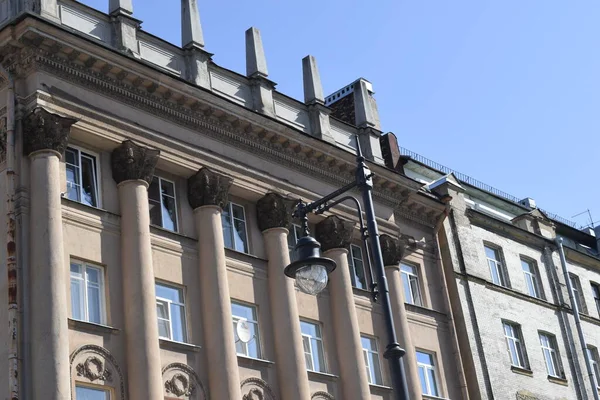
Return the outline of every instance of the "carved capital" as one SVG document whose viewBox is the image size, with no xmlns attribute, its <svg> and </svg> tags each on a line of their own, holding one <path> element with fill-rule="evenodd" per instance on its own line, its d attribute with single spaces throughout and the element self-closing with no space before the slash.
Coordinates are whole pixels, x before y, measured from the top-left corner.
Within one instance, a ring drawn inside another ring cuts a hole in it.
<svg viewBox="0 0 600 400">
<path fill-rule="evenodd" d="M 154 170 L 159 158 L 160 151 L 151 149 L 137 145 L 132 140 L 125 140 L 120 146 L 113 150 L 111 157 L 112 175 L 117 184 L 129 180 L 143 180 L 150 184 L 153 178 Z"/>
<path fill-rule="evenodd" d="M 194 175 L 188 179 L 188 199 L 190 206 L 194 209 L 202 206 L 211 205 L 216 205 L 222 208 L 227 204 L 229 191 L 232 183 L 232 179 L 223 175 L 216 173 L 205 167 L 203 167 Z"/>
<path fill-rule="evenodd" d="M 316 225 L 315 233 L 316 239 L 320 242 L 322 251 L 325 251 L 336 248 L 348 248 L 352 240 L 355 225 L 354 222 L 344 220 L 334 215 L 335 216 L 330 216 Z"/>
<path fill-rule="evenodd" d="M 28 156 L 34 152 L 42 150 L 52 150 L 64 155 L 68 143 L 71 127 L 77 120 L 70 118 L 62 117 L 56 114 L 51 113 L 40 107 L 36 108 L 23 119 L 23 128 L 24 138 L 23 149 L 24 155 Z"/>
<path fill-rule="evenodd" d="M 293 209 L 297 201 L 285 197 L 276 193 L 268 193 L 260 199 L 259 199 L 256 205 L 259 229 L 263 231 L 271 228 L 282 227 L 288 228 L 291 224 Z"/>
<path fill-rule="evenodd" d="M 382 234 L 384 235 L 380 235 L 380 242 L 383 258 L 384 264 L 385 266 L 398 265 L 404 256 L 405 242 L 397 238 L 392 237 L 386 234 Z"/>
</svg>

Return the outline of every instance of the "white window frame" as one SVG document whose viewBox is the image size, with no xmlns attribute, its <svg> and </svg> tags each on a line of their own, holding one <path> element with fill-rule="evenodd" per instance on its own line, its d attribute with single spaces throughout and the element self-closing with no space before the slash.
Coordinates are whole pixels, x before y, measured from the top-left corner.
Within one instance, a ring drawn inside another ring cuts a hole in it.
<svg viewBox="0 0 600 400">
<path fill-rule="evenodd" d="M 366 290 L 368 289 L 367 282 L 367 277 L 365 267 L 366 262 L 362 250 L 362 246 L 354 245 L 355 244 L 350 244 L 348 261 L 350 266 L 351 271 L 351 280 L 352 286 L 361 289 Z M 362 265 L 363 274 L 365 282 L 364 283 L 364 287 L 360 288 L 357 284 L 359 281 L 358 277 L 356 273 L 356 269 L 355 260 L 353 249 L 357 249 L 360 255 L 359 261 L 361 261 Z"/>
<path fill-rule="evenodd" d="M 594 282 L 591 282 L 592 291 L 597 311 L 599 316 L 600 316 L 600 285 Z"/>
<path fill-rule="evenodd" d="M 523 272 L 527 290 L 529 295 L 536 298 L 542 298 L 541 287 L 539 277 L 539 273 L 535 262 L 525 258 L 521 258 L 521 267 Z M 532 288 L 534 293 L 531 293 L 530 289 L 528 285 L 528 278 L 531 283 Z M 526 271 L 523 267 L 524 263 L 528 265 L 530 271 Z"/>
<path fill-rule="evenodd" d="M 528 368 L 527 358 L 524 345 L 521 334 L 521 329 L 520 325 L 507 321 L 502 321 L 503 327 L 503 331 L 511 364 L 512 365 L 519 368 L 526 369 Z M 511 351 L 510 342 L 513 342 L 516 352 L 517 360 L 513 360 L 513 355 Z M 506 333 L 506 327 L 509 327 L 511 330 L 510 335 Z"/>
<path fill-rule="evenodd" d="M 157 175 L 152 176 L 158 179 L 159 193 L 160 210 L 161 216 L 161 224 L 159 225 L 152 224 L 153 226 L 157 226 L 163 229 L 171 231 L 169 228 L 164 227 L 163 206 L 162 183 L 164 181 L 173 185 L 173 192 L 174 196 L 166 195 L 172 198 L 174 203 L 175 211 L 175 229 L 171 232 L 179 232 L 180 225 L 178 217 L 177 194 L 177 187 L 175 182 Z"/>
<path fill-rule="evenodd" d="M 422 394 L 425 395 L 439 397 L 441 396 L 441 392 L 439 384 L 440 381 L 438 376 L 438 372 L 435 364 L 437 360 L 435 353 L 426 350 L 416 349 L 416 352 L 429 355 L 431 357 L 433 365 L 427 364 L 417 361 L 417 365 L 418 369 L 424 369 L 426 373 L 428 371 L 433 371 L 434 381 L 435 387 L 437 394 L 432 391 L 431 383 L 428 378 L 430 374 L 424 373 L 427 388 L 422 388 Z"/>
<path fill-rule="evenodd" d="M 66 151 L 70 149 L 78 151 L 79 165 L 79 179 L 80 183 L 79 194 L 80 200 L 70 199 L 68 199 L 82 204 L 87 205 L 81 201 L 83 197 L 82 169 L 81 160 L 82 153 L 90 157 L 94 157 L 94 175 L 96 182 L 96 192 L 97 206 L 92 206 L 88 205 L 88 206 L 101 209 L 102 208 L 101 189 L 101 179 L 100 156 L 98 153 L 89 150 L 76 145 L 68 145 Z M 66 155 L 65 158 L 65 182 L 67 186 L 67 194 L 68 190 L 69 183 L 66 179 L 66 167 L 68 164 L 66 161 Z"/>
<path fill-rule="evenodd" d="M 111 400 L 113 400 L 113 389 L 109 387 L 105 386 L 98 386 L 94 385 L 86 384 L 82 382 L 76 382 L 75 387 L 75 393 L 73 394 L 73 398 L 77 398 L 76 397 L 77 388 L 87 389 L 92 390 L 104 392 L 107 394 L 106 399 Z"/>
<path fill-rule="evenodd" d="M 588 345 L 587 349 L 586 349 L 589 360 L 593 370 L 596 382 L 597 387 L 600 388 L 600 361 L 599 357 L 598 348 L 594 346 Z"/>
<path fill-rule="evenodd" d="M 167 283 L 160 281 L 156 281 L 155 284 L 177 290 L 181 293 L 181 296 L 184 302 L 183 303 L 175 302 L 169 299 L 163 298 L 156 295 L 156 303 L 161 303 L 166 304 L 167 308 L 168 319 L 162 318 L 157 316 L 157 325 L 159 320 L 168 321 L 169 333 L 169 337 L 160 336 L 160 330 L 159 333 L 159 338 L 162 339 L 179 342 L 173 338 L 173 320 L 171 317 L 171 306 L 172 304 L 183 307 L 183 315 L 184 319 L 182 329 L 183 337 L 181 343 L 187 343 L 188 339 L 187 324 L 188 320 L 187 315 L 187 308 L 185 304 L 185 291 L 183 287 Z"/>
<path fill-rule="evenodd" d="M 492 283 L 505 287 L 507 287 L 506 276 L 505 278 L 504 274 L 501 251 L 498 247 L 492 246 L 493 245 L 484 244 L 484 251 L 486 254 L 486 258 L 489 270 Z M 488 256 L 485 250 L 486 248 L 494 251 L 495 255 L 498 259 L 493 259 Z M 496 270 L 499 282 L 494 282 L 494 275 L 492 272 L 492 267 Z"/>
<path fill-rule="evenodd" d="M 560 360 L 560 356 L 557 348 L 557 343 L 555 335 L 545 332 L 540 331 L 539 336 L 540 344 L 545 362 L 548 375 L 552 377 L 562 378 L 562 368 Z M 552 366 L 554 373 L 549 370 L 549 361 Z M 544 342 L 543 338 L 547 341 L 547 346 Z M 550 357 L 550 360 L 547 359 Z"/>
<path fill-rule="evenodd" d="M 81 274 L 82 278 L 72 276 L 72 274 L 69 267 L 70 278 L 70 282 L 74 279 L 82 282 L 81 286 L 82 292 L 79 304 L 83 317 L 81 321 L 93 323 L 98 323 L 96 322 L 91 322 L 89 318 L 88 295 L 88 285 L 86 272 L 87 268 L 99 270 L 99 279 L 100 281 L 98 287 L 100 295 L 99 303 L 100 309 L 100 317 L 101 321 L 97 324 L 106 325 L 106 310 L 105 277 L 105 270 L 103 266 L 98 265 L 76 259 L 71 259 L 69 266 L 76 263 L 81 269 Z M 69 288 L 71 299 L 71 307 L 72 305 L 72 292 L 70 286 Z M 73 308 L 71 311 L 71 316 L 73 319 Z"/>
<path fill-rule="evenodd" d="M 401 274 L 403 290 L 404 290 L 404 278 L 408 279 L 408 284 L 410 293 L 405 293 L 405 302 L 414 305 L 424 307 L 424 303 L 423 298 L 421 291 L 421 283 L 419 274 L 420 268 L 418 265 L 402 262 L 400 266 L 400 270 Z M 405 266 L 411 268 L 417 272 L 409 272 L 404 270 L 401 266 Z M 413 290 L 412 280 L 416 281 L 416 289 L 417 291 L 416 296 Z"/>
<path fill-rule="evenodd" d="M 232 310 L 232 318 L 234 326 L 240 320 L 244 320 L 249 323 L 254 325 L 256 333 L 254 339 L 257 345 L 257 352 L 256 359 L 261 359 L 261 349 L 259 325 L 258 316 L 258 309 L 256 305 L 251 304 L 244 302 L 235 300 L 231 300 L 231 303 L 239 306 L 244 307 L 251 309 L 255 319 L 250 319 L 239 317 L 234 315 Z M 240 342 L 245 350 L 245 352 L 241 353 L 237 352 L 237 345 L 236 348 L 236 354 L 241 355 L 245 357 L 255 358 L 249 355 L 248 344 L 240 341 Z M 234 337 L 236 334 L 234 331 Z"/>
<path fill-rule="evenodd" d="M 231 225 L 231 231 L 226 233 L 224 232 L 222 233 L 231 235 L 231 242 L 234 248 L 230 250 L 238 251 L 245 254 L 250 254 L 250 238 L 248 235 L 248 220 L 246 217 L 246 207 L 240 204 L 230 201 L 224 206 L 229 208 L 228 209 L 230 219 L 229 222 Z M 235 240 L 233 230 L 235 230 L 235 220 L 239 221 L 240 219 L 233 216 L 233 206 L 237 206 L 241 208 L 244 215 L 244 232 L 246 236 L 246 249 L 235 249 Z"/>
<path fill-rule="evenodd" d="M 367 348 L 362 348 L 366 366 L 369 384 L 379 385 L 383 385 L 383 382 L 381 368 L 381 364 L 379 354 L 379 347 L 377 339 L 373 337 L 366 335 L 361 335 L 361 339 L 363 338 L 370 341 L 375 350 L 365 349 Z M 378 369 L 374 368 L 375 366 L 371 364 L 371 357 L 368 355 L 372 355 L 375 361 L 379 365 Z M 375 373 L 379 370 L 379 374 Z"/>
<path fill-rule="evenodd" d="M 584 299 L 582 291 L 581 282 L 579 276 L 573 273 L 569 273 L 569 277 L 570 281 L 574 294 L 575 300 L 577 304 L 579 310 L 578 310 L 580 314 L 587 314 L 587 306 L 585 302 L 585 297 Z"/>
<path fill-rule="evenodd" d="M 296 242 L 297 243 L 301 236 L 299 236 L 303 233 L 301 232 L 302 228 L 300 225 L 296 224 L 292 224 L 289 231 L 288 238 L 288 247 L 290 259 L 291 261 L 295 261 L 294 256 L 295 258 L 294 252 Z M 292 237 L 294 238 L 294 243 L 293 246 L 290 242 L 289 238 L 293 238 Z"/>
<path fill-rule="evenodd" d="M 301 319 L 301 323 L 302 322 L 315 326 L 317 333 L 321 335 L 315 337 L 307 334 L 301 333 L 303 339 L 307 338 L 310 350 L 310 354 L 304 351 L 304 343 L 303 346 L 303 351 L 305 355 L 310 355 L 311 365 L 310 369 L 306 364 L 307 371 L 327 373 L 327 367 L 325 357 L 325 351 L 322 336 L 322 328 L 320 324 L 309 320 Z M 320 345 L 323 356 L 321 370 L 315 370 L 315 351 L 319 351 L 313 348 L 313 340 L 317 341 Z"/>
</svg>

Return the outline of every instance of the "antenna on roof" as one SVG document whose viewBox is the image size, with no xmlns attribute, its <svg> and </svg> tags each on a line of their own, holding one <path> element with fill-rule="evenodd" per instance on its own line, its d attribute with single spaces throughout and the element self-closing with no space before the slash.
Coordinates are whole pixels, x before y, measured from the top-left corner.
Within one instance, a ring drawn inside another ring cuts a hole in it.
<svg viewBox="0 0 600 400">
<path fill-rule="evenodd" d="M 575 215 L 570 218 L 575 218 L 584 214 L 588 214 L 587 215 L 589 221 L 587 224 L 583 225 L 581 225 L 582 228 L 587 227 L 594 228 L 594 227 L 600 220 L 598 220 L 594 221 L 590 209 L 586 209 L 586 210 Z"/>
</svg>

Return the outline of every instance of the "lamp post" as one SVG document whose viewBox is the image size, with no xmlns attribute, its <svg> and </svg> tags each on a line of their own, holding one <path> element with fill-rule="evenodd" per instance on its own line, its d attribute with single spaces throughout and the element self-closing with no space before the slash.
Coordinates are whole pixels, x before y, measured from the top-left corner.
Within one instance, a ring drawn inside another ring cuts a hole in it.
<svg viewBox="0 0 600 400">
<path fill-rule="evenodd" d="M 309 235 L 308 224 L 308 214 L 312 212 L 320 214 L 345 201 L 350 200 L 356 204 L 360 225 L 362 238 L 366 248 L 367 262 L 371 271 L 371 277 L 376 276 L 376 283 L 371 282 L 371 292 L 374 299 L 381 302 L 383 310 L 388 341 L 384 356 L 389 362 L 394 393 L 397 400 L 409 400 L 406 378 L 402 358 L 405 353 L 397 341 L 382 253 L 372 197 L 372 179 L 373 175 L 367 166 L 361 151 L 359 140 L 356 138 L 357 167 L 354 181 L 324 197 L 311 203 L 299 202 L 294 212 L 294 217 L 302 220 L 303 237 L 299 239 L 294 250 L 298 258 L 284 269 L 285 276 L 296 279 L 297 286 L 305 293 L 316 295 L 326 287 L 328 280 L 328 275 L 337 267 L 333 260 L 320 256 L 320 244 Z M 357 199 L 351 196 L 339 197 L 356 186 L 361 192 L 366 215 L 366 228 L 363 218 L 363 212 Z"/>
</svg>

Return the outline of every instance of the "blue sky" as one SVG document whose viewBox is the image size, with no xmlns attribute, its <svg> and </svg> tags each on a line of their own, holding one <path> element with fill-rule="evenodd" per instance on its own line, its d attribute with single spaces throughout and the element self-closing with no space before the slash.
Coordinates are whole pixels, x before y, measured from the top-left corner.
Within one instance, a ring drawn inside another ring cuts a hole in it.
<svg viewBox="0 0 600 400">
<path fill-rule="evenodd" d="M 317 58 L 326 95 L 362 76 L 373 83 L 383 130 L 395 132 L 402 146 L 516 196 L 534 198 L 539 206 L 567 218 L 589 208 L 596 219 L 600 221 L 600 196 L 598 152 L 600 145 L 600 3 L 592 0 L 379 0 L 375 1 L 337 0 L 305 1 L 263 0 L 198 0 L 207 50 L 218 64 L 241 73 L 245 72 L 244 31 L 252 25 L 261 30 L 271 79 L 278 83 L 278 90 L 302 100 L 301 59 L 309 53 Z M 134 0 L 134 15 L 143 21 L 144 30 L 180 45 L 180 2 L 173 0 Z M 85 0 L 85 4 L 104 11 L 108 9 L 108 0 Z M 590 222 L 582 216 L 573 219 L 582 224 Z"/>
</svg>

